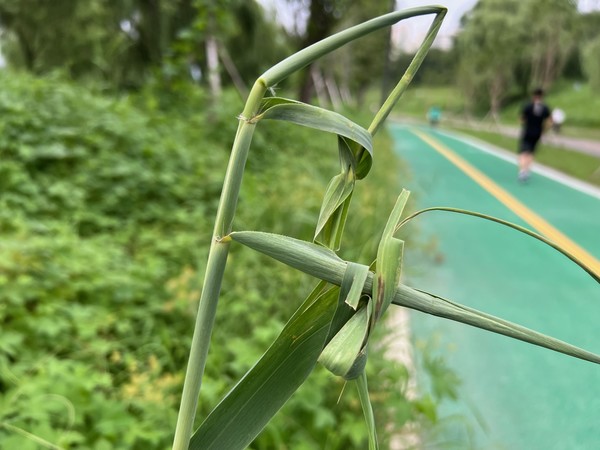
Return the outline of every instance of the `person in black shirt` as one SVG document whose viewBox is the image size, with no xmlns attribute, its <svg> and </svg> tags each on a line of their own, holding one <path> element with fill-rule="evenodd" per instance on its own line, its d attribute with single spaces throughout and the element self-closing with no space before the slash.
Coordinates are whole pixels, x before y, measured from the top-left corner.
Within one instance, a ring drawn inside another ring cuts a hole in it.
<svg viewBox="0 0 600 450">
<path fill-rule="evenodd" d="M 544 93 L 542 89 L 536 89 L 533 93 L 532 101 L 523 108 L 521 115 L 522 130 L 519 143 L 519 171 L 518 180 L 524 182 L 529 178 L 530 168 L 534 159 L 534 155 L 537 145 L 546 126 L 546 123 L 551 116 L 550 109 L 543 102 L 543 97 Z"/>
</svg>

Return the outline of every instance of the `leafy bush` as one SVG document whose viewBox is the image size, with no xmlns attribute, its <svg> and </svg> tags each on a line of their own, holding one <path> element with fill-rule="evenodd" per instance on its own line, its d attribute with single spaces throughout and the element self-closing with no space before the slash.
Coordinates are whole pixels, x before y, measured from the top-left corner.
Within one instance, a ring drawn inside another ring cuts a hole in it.
<svg viewBox="0 0 600 450">
<path fill-rule="evenodd" d="M 171 443 L 187 357 L 205 256 L 198 251 L 209 241 L 223 173 L 241 104 L 227 92 L 221 110 L 211 110 L 197 90 L 169 94 L 149 90 L 134 98 L 111 98 L 93 94 L 80 86 L 3 71 L 0 75 L 0 323 L 0 442 L 2 448 L 36 449 L 49 443 L 65 448 L 114 449 L 163 449 Z M 312 282 L 296 272 L 277 266 L 278 282 L 270 281 L 276 263 L 255 253 L 233 250 L 231 264 L 244 269 L 228 272 L 218 322 L 205 380 L 203 409 L 215 404 L 266 348 L 298 305 L 289 304 L 287 298 L 303 298 Z M 246 229 L 260 222 L 262 228 L 306 238 L 312 233 L 324 186 L 336 167 L 336 158 L 312 158 L 332 147 L 328 137 L 280 123 L 258 131 L 242 193 L 238 222 Z M 325 441 L 330 449 L 363 447 L 366 437 L 357 399 L 346 394 L 336 403 L 343 386 L 319 370 L 256 441 L 252 448 L 320 448 Z M 414 420 L 429 408 L 427 401 L 408 401 L 403 397 L 408 375 L 405 367 L 373 358 L 371 382 L 382 423 Z M 365 247 L 349 258 L 370 262 L 376 245 L 366 231 L 386 220 L 379 213 L 385 185 L 381 182 L 364 186 L 361 203 L 372 206 L 347 228 Z M 386 183 L 394 182 L 394 159 L 384 152 L 375 170 Z M 301 197 L 309 212 L 293 207 Z"/>
</svg>

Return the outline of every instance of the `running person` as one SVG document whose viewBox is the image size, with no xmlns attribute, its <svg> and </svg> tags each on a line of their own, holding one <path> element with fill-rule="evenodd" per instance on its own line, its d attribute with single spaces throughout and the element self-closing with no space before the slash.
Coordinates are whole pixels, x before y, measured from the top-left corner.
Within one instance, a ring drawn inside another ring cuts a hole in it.
<svg viewBox="0 0 600 450">
<path fill-rule="evenodd" d="M 518 180 L 524 182 L 529 178 L 530 168 L 534 159 L 534 154 L 538 143 L 544 130 L 546 121 L 551 117 L 550 109 L 543 102 L 544 91 L 539 88 L 533 91 L 532 101 L 523 108 L 521 115 L 522 130 L 519 145 L 519 169 Z"/>
</svg>

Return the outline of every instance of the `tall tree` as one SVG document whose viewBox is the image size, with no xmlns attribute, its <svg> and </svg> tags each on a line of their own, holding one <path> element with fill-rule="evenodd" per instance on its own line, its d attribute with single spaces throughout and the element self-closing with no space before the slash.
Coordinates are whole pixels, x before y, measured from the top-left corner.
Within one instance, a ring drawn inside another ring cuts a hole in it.
<svg viewBox="0 0 600 450">
<path fill-rule="evenodd" d="M 358 102 L 361 103 L 368 88 L 374 85 L 381 86 L 383 81 L 386 59 L 390 52 L 390 29 L 386 29 L 370 34 L 352 43 L 343 49 L 345 62 L 338 70 L 346 74 L 346 82 L 350 91 L 354 93 Z M 395 2 L 385 1 L 355 0 L 348 8 L 345 16 L 338 27 L 345 28 L 395 10 Z"/>
<path fill-rule="evenodd" d="M 101 0 L 90 0 L 76 2 L 69 0 L 0 0 L 0 26 L 4 31 L 2 38 L 8 62 L 12 66 L 23 67 L 35 73 L 42 73 L 58 69 L 75 78 L 94 76 L 119 85 L 136 85 L 142 82 L 146 70 L 160 65 L 171 43 L 177 34 L 196 15 L 190 13 L 191 0 L 125 0 L 121 1 Z"/>
<path fill-rule="evenodd" d="M 523 23 L 515 12 L 519 9 L 520 0 L 481 0 L 471 12 L 464 18 L 464 27 L 458 38 L 457 43 L 460 55 L 460 62 L 458 79 L 471 102 L 480 97 L 485 95 L 489 102 L 489 106 L 492 116 L 497 116 L 508 87 L 513 80 L 513 72 L 521 57 L 518 50 L 526 40 L 526 30 Z"/>
<path fill-rule="evenodd" d="M 524 52 L 530 62 L 531 72 L 530 86 L 538 86 L 549 88 L 559 76 L 570 54 L 574 50 L 576 42 L 578 14 L 576 0 L 527 0 L 520 3 L 519 11 L 522 16 L 527 27 L 527 37 Z"/>
<path fill-rule="evenodd" d="M 310 0 L 309 9 L 309 16 L 306 28 L 306 32 L 301 41 L 301 48 L 307 47 L 327 37 L 332 31 L 346 10 L 347 4 L 346 0 Z M 299 97 L 301 101 L 306 102 L 310 101 L 314 90 L 314 85 L 310 66 L 302 71 L 299 92 Z"/>
<path fill-rule="evenodd" d="M 560 74 L 574 47 L 576 39 L 578 13 L 575 2 L 570 0 L 480 0 L 463 21 L 463 28 L 458 37 L 457 42 L 460 58 L 459 81 L 468 97 L 489 106 L 491 114 L 495 116 L 498 112 L 503 100 L 514 86 L 516 82 L 527 90 L 535 86 L 549 88 Z M 480 101 L 485 96 L 487 102 Z"/>
<path fill-rule="evenodd" d="M 360 101 L 368 87 L 374 83 L 381 84 L 388 49 L 389 30 L 382 31 L 366 36 L 329 56 L 318 67 L 306 68 L 301 74 L 298 97 L 303 101 L 309 101 L 314 93 L 317 84 L 322 86 L 336 102 L 338 97 L 337 88 L 332 85 L 342 84 L 342 92 L 353 92 Z M 311 45 L 340 29 L 348 27 L 394 10 L 395 2 L 391 0 L 384 1 L 360 0 L 310 0 L 307 6 L 309 14 L 305 32 L 300 40 L 300 49 Z M 288 0 L 293 3 L 300 0 Z"/>
<path fill-rule="evenodd" d="M 9 64 L 20 66 L 37 73 L 59 68 L 66 70 L 72 77 L 91 72 L 100 72 L 106 74 L 110 69 L 110 61 L 105 50 L 109 48 L 116 52 L 123 51 L 126 46 L 126 37 L 119 28 L 119 17 L 123 12 L 121 8 L 111 7 L 106 0 L 91 0 L 84 3 L 65 0 L 57 0 L 50 2 L 39 0 L 0 0 L 0 25 L 4 30 L 3 42 Z"/>
</svg>

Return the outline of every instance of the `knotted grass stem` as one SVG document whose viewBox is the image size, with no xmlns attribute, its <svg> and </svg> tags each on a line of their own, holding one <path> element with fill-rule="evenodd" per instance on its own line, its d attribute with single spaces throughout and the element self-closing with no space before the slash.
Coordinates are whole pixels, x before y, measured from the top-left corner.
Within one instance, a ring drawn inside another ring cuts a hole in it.
<svg viewBox="0 0 600 450">
<path fill-rule="evenodd" d="M 600 356 L 518 325 L 426 292 L 405 285 L 401 283 L 396 286 L 392 303 L 433 315 L 463 323 L 510 337 L 595 363 L 600 365 Z M 232 239 L 297 269 L 340 287 L 349 264 L 333 253 L 324 250 L 313 244 L 307 244 L 293 238 L 281 237 L 267 233 L 251 232 L 235 232 L 230 235 Z M 369 271 L 361 292 L 367 295 L 371 295 L 375 274 Z"/>
<path fill-rule="evenodd" d="M 187 450 L 192 433 L 196 410 L 213 327 L 222 280 L 227 259 L 230 241 L 224 238 L 231 232 L 244 170 L 261 103 L 266 91 L 296 71 L 338 48 L 367 34 L 392 25 L 406 18 L 436 13 L 436 33 L 446 8 L 439 6 L 415 8 L 391 13 L 371 20 L 343 31 L 308 47 L 282 61 L 265 72 L 255 83 L 251 91 L 241 116 L 226 173 L 218 209 L 199 306 L 190 352 L 173 446 L 173 450 Z M 396 90 L 395 100 L 390 103 L 386 102 L 387 114 L 401 93 Z M 430 29 L 428 39 L 433 40 L 434 35 Z M 410 65 L 415 71 L 418 65 Z M 379 119 L 378 125 L 385 117 Z M 406 83 L 412 78 L 412 73 Z"/>
</svg>

